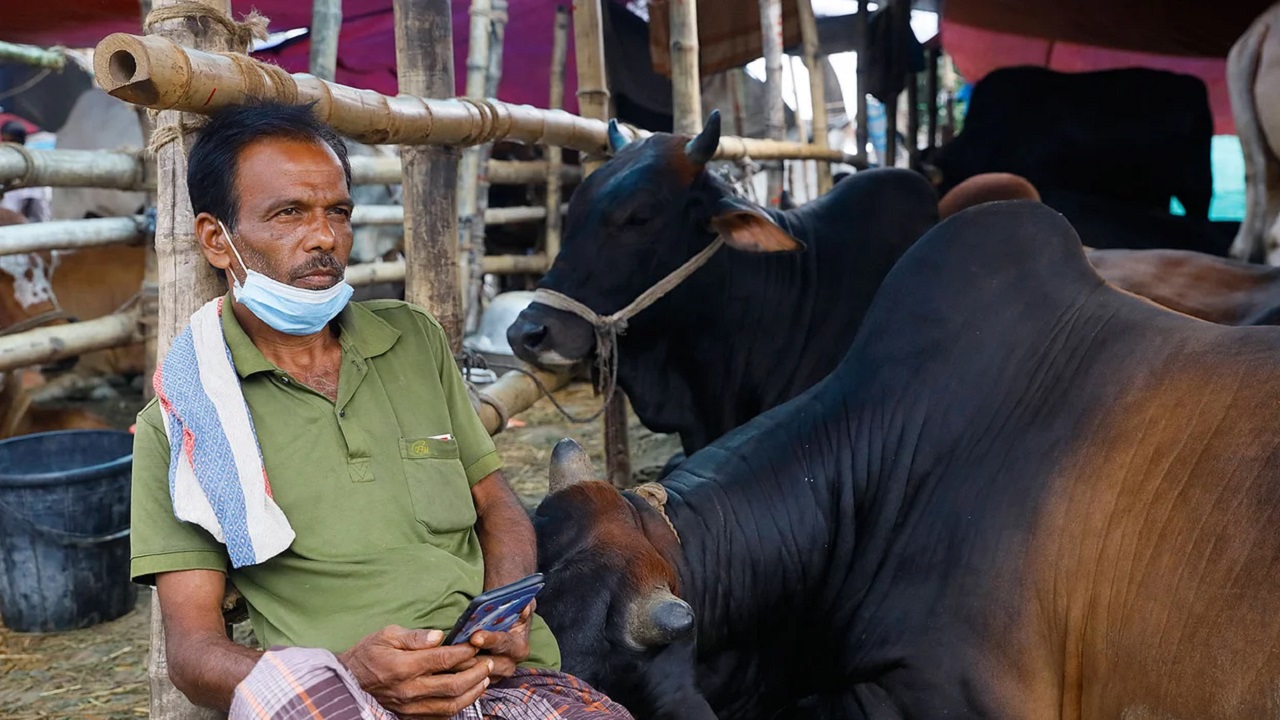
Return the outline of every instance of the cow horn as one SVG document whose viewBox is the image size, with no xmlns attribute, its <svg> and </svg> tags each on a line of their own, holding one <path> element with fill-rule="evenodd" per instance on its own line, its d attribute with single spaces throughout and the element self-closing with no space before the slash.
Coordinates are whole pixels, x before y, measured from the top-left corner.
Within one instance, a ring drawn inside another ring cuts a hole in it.
<svg viewBox="0 0 1280 720">
<path fill-rule="evenodd" d="M 573 439 L 565 438 L 558 442 L 554 448 L 551 457 L 549 475 L 549 494 L 553 494 L 576 484 L 595 480 L 595 472 L 590 458 L 584 449 Z"/>
<path fill-rule="evenodd" d="M 718 148 L 721 130 L 721 119 L 718 110 L 713 110 L 709 116 L 702 131 L 685 145 L 685 151 L 688 158 L 698 166 L 704 166 L 711 160 Z"/>
<path fill-rule="evenodd" d="M 654 591 L 635 605 L 627 623 L 626 631 L 629 644 L 636 648 L 648 648 L 668 645 L 689 636 L 695 625 L 695 616 L 690 606 L 665 588 L 661 588 Z"/>
<path fill-rule="evenodd" d="M 619 126 L 615 117 L 609 120 L 608 129 L 608 138 L 610 149 L 613 153 L 617 153 L 629 144 L 630 140 L 624 135 Z"/>
</svg>

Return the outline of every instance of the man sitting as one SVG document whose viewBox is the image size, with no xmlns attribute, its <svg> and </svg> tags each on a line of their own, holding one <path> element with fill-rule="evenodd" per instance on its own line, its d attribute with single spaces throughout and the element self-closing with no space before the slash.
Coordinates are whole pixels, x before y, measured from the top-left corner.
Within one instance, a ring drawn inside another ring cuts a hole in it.
<svg viewBox="0 0 1280 720">
<path fill-rule="evenodd" d="M 494 445 L 477 417 L 441 326 L 421 308 L 398 301 L 353 302 L 343 276 L 352 246 L 350 170 L 344 143 L 306 107 L 257 102 L 214 114 L 191 150 L 187 172 L 197 240 L 207 260 L 223 272 L 231 291 L 198 311 L 163 360 L 154 380 L 158 397 L 137 416 L 132 500 L 132 577 L 157 588 L 165 626 L 170 677 L 192 702 L 243 717 L 372 718 L 415 717 L 630 717 L 625 710 L 578 680 L 560 673 L 557 642 L 541 619 L 528 611 L 510 632 L 479 632 L 467 643 L 442 647 L 442 638 L 475 595 L 534 572 L 536 548 L 532 526 L 503 477 Z M 221 604 L 228 578 L 243 595 L 257 636 L 267 653 L 232 643 L 225 635 Z"/>
</svg>

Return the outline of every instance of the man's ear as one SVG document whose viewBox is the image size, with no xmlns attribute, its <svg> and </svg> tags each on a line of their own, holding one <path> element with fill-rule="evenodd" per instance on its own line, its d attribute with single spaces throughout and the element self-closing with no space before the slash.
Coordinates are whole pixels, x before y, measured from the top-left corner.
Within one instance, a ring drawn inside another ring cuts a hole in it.
<svg viewBox="0 0 1280 720">
<path fill-rule="evenodd" d="M 225 270 L 231 267 L 231 250 L 220 226 L 216 219 L 210 213 L 201 213 L 195 217 L 195 233 L 198 244 L 208 262 L 216 268 Z"/>
<path fill-rule="evenodd" d="M 784 230 L 759 208 L 745 199 L 729 196 L 718 201 L 716 211 L 711 221 L 711 229 L 724 238 L 729 246 L 741 251 L 765 253 L 804 251 L 806 245 Z"/>
</svg>

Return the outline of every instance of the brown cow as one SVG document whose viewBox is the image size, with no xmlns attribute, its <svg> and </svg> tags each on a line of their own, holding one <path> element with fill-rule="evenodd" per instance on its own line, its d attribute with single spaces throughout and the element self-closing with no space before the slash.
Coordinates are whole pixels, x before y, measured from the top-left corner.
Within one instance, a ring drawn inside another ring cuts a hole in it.
<svg viewBox="0 0 1280 720">
<path fill-rule="evenodd" d="M 8 334 L 25 328 L 66 323 L 66 318 L 59 311 L 49 276 L 53 263 L 49 253 L 31 253 L 23 255 L 0 255 L 0 335 Z M 46 408 L 32 405 L 31 389 L 44 381 L 38 371 L 24 369 L 7 373 L 0 372 L 0 439 L 38 432 L 65 429 L 94 429 L 111 427 L 95 414 L 83 410 Z M 16 212 L 0 208 L 0 226 L 26 223 L 25 218 Z"/>
<path fill-rule="evenodd" d="M 1007 200 L 1026 199 L 1040 201 L 1040 195 L 1032 183 L 1023 177 L 1009 173 L 982 173 L 966 179 L 945 194 L 939 202 L 939 220 L 944 219 L 967 208 L 988 202 Z"/>
<path fill-rule="evenodd" d="M 1232 258 L 1280 265 L 1280 119 L 1280 2 L 1259 16 L 1233 46 L 1229 54 L 1226 74 L 1237 133 L 1242 146 L 1246 172 L 1246 214 L 1230 251 Z"/>
</svg>

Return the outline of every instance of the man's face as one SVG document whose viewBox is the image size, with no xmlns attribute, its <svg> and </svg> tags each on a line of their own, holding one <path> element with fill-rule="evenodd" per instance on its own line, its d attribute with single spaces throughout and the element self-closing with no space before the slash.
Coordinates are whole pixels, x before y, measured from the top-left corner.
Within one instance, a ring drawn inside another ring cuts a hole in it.
<svg viewBox="0 0 1280 720">
<path fill-rule="evenodd" d="M 317 290 L 333 287 L 342 277 L 352 249 L 353 235 L 351 221 L 352 201 L 341 164 L 333 150 L 322 142 L 279 139 L 266 139 L 249 144 L 240 153 L 235 186 L 239 201 L 239 213 L 232 241 L 248 267 L 275 280 L 298 287 Z M 227 249 L 232 272 L 243 281 L 244 274 Z"/>
</svg>

